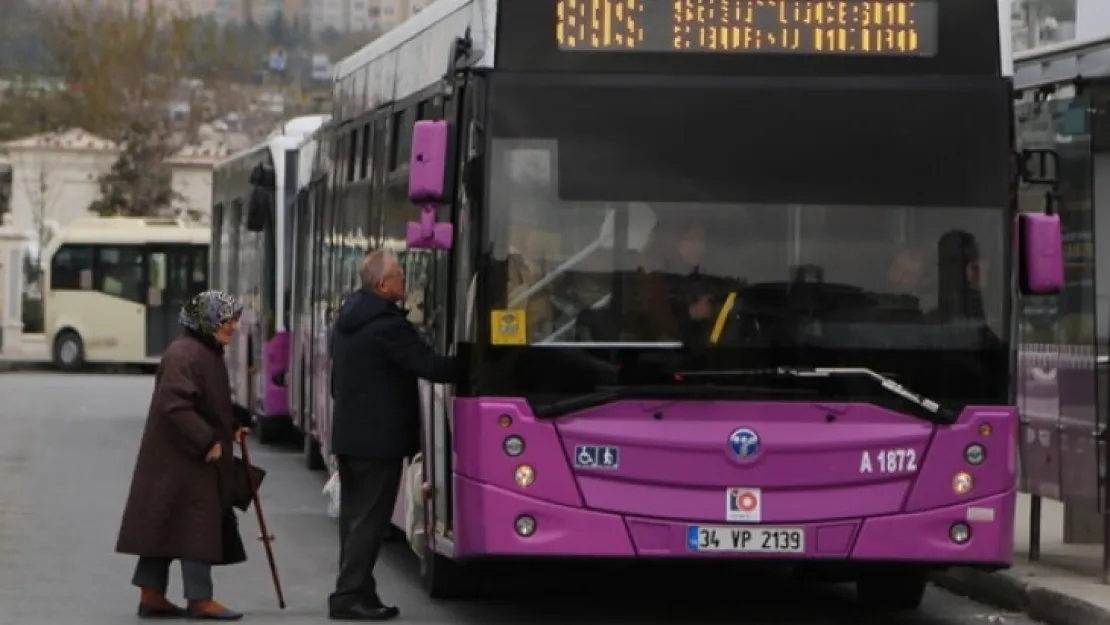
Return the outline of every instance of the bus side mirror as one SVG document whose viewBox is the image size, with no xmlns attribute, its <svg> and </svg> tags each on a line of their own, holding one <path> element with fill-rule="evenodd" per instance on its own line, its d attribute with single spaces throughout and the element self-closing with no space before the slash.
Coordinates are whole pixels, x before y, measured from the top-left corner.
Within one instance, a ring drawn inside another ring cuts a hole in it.
<svg viewBox="0 0 1110 625">
<path fill-rule="evenodd" d="M 1025 295 L 1049 295 L 1058 293 L 1062 290 L 1064 282 L 1064 270 L 1061 222 L 1058 214 L 1020 214 L 1017 219 L 1018 268 L 1020 292 Z"/>
<path fill-rule="evenodd" d="M 415 123 L 413 132 L 409 174 L 409 199 L 416 204 L 443 203 L 447 200 L 445 196 L 446 188 L 449 131 L 449 124 L 445 121 L 422 120 Z"/>
<path fill-rule="evenodd" d="M 1045 193 L 1046 204 L 1044 214 L 1024 213 L 1017 216 L 1018 286 L 1021 293 L 1027 295 L 1047 295 L 1059 293 L 1064 285 L 1064 264 L 1061 220 L 1055 210 L 1054 203 L 1060 182 L 1058 177 L 1059 155 L 1054 149 L 1022 149 L 1017 154 L 1018 176 L 1021 182 L 1038 185 L 1047 185 L 1051 189 Z"/>
<path fill-rule="evenodd" d="M 451 223 L 436 223 L 436 207 L 432 205 L 425 205 L 421 210 L 421 220 L 407 223 L 406 242 L 409 249 L 451 249 L 453 242 L 453 228 Z"/>
<path fill-rule="evenodd" d="M 449 149 L 450 127 L 445 120 L 420 120 L 414 125 L 409 174 L 409 199 L 422 206 L 421 220 L 411 222 L 407 225 L 406 240 L 409 249 L 451 249 L 453 242 L 453 228 L 451 223 L 436 223 L 436 206 L 446 203 L 447 180 Z"/>
</svg>

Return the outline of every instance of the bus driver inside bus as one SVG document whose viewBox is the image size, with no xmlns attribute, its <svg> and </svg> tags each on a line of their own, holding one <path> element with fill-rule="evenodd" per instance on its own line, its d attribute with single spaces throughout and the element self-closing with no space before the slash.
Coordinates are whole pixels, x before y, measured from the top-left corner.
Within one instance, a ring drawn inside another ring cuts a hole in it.
<svg viewBox="0 0 1110 625">
<path fill-rule="evenodd" d="M 715 311 L 710 279 L 701 272 L 707 249 L 707 232 L 705 224 L 700 220 L 686 216 L 660 216 L 634 275 L 632 287 L 632 302 L 629 327 L 638 340 L 700 342 L 708 338 Z"/>
</svg>

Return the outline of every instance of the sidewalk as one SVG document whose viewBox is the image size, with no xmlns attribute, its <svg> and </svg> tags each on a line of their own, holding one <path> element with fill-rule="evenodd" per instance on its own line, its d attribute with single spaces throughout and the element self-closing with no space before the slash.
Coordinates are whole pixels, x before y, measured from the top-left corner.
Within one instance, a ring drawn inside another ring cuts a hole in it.
<svg viewBox="0 0 1110 625">
<path fill-rule="evenodd" d="M 1102 545 L 1066 545 L 1063 541 L 1063 503 L 1042 499 L 1041 540 L 1041 560 L 1031 563 L 1028 558 L 1030 496 L 1021 494 L 1017 506 L 1014 567 L 996 574 L 967 569 L 954 569 L 933 578 L 938 586 L 1000 608 L 1024 612 L 1034 619 L 1050 625 L 1110 625 L 1110 585 L 1101 584 Z"/>
</svg>

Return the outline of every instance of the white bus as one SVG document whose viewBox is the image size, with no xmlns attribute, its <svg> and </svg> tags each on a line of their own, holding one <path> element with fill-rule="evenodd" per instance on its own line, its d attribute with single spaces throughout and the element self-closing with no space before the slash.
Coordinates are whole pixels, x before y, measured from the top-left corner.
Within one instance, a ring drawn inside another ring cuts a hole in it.
<svg viewBox="0 0 1110 625">
<path fill-rule="evenodd" d="M 212 287 L 237 295 L 245 305 L 241 328 L 227 353 L 233 401 L 259 418 L 258 427 L 260 438 L 265 442 L 280 440 L 292 433 L 289 396 L 281 381 L 290 363 L 289 310 L 292 269 L 293 214 L 297 187 L 298 145 L 327 121 L 326 115 L 296 117 L 281 125 L 265 141 L 218 164 L 214 170 L 211 242 Z"/>
<path fill-rule="evenodd" d="M 208 287 L 208 226 L 168 218 L 135 218 L 113 217 L 78 219 L 62 230 L 44 248 L 43 307 L 44 330 L 41 336 L 23 335 L 20 341 L 28 347 L 40 339 L 53 363 L 63 370 L 75 371 L 87 364 L 156 364 L 167 345 L 179 335 L 178 314 L 189 297 Z"/>
</svg>

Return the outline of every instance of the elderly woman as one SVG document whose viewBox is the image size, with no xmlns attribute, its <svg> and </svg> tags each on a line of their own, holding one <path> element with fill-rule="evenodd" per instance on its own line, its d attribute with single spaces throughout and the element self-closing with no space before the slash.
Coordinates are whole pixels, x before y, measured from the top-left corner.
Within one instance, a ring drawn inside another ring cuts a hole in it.
<svg viewBox="0 0 1110 625">
<path fill-rule="evenodd" d="M 212 566 L 239 563 L 247 559 L 232 507 L 234 466 L 233 443 L 249 432 L 233 407 L 223 351 L 237 327 L 242 306 L 235 298 L 219 291 L 206 291 L 196 296 L 184 306 L 179 319 L 185 333 L 168 347 L 159 366 L 116 548 L 117 552 L 139 556 L 132 582 L 142 590 L 137 614 L 144 618 L 187 617 L 206 620 L 238 620 L 243 616 L 213 600 Z M 175 559 L 181 563 L 186 609 L 177 606 L 166 599 L 170 563 Z"/>
</svg>

